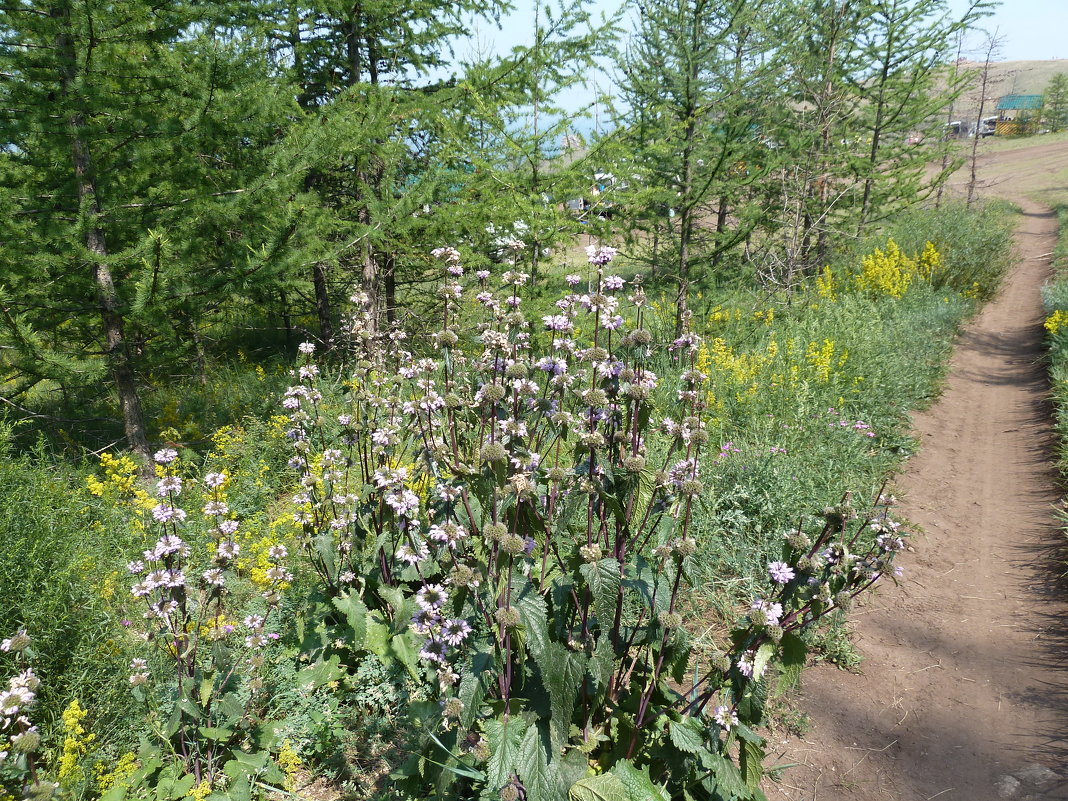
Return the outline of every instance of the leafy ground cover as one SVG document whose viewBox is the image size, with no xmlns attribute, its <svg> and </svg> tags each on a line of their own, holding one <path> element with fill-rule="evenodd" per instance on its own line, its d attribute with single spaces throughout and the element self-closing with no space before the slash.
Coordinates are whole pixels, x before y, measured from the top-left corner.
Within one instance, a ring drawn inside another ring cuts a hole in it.
<svg viewBox="0 0 1068 801">
<path fill-rule="evenodd" d="M 757 798 L 768 698 L 792 683 L 812 643 L 813 625 L 888 572 L 904 532 L 878 499 L 885 476 L 911 451 L 907 414 L 935 394 L 950 341 L 961 320 L 994 290 L 1007 256 L 1008 227 L 995 210 L 976 220 L 950 210 L 907 219 L 856 254 L 844 254 L 791 296 L 723 289 L 697 304 L 687 332 L 676 338 L 672 319 L 624 267 L 614 275 L 611 249 L 593 249 L 589 274 L 556 281 L 558 306 L 541 296 L 527 315 L 523 274 L 463 275 L 458 253 L 441 250 L 441 320 L 432 339 L 353 353 L 345 366 L 316 362 L 308 346 L 283 396 L 266 391 L 267 369 L 214 391 L 258 393 L 260 414 L 190 437 L 198 413 L 176 405 L 153 485 L 141 484 L 132 461 L 109 453 L 78 467 L 57 463 L 45 450 L 5 458 L 5 511 L 18 558 L 3 559 L 4 631 L 28 633 L 7 639 L 4 780 L 14 795 L 25 780 L 76 798 L 251 798 L 322 775 L 349 798 Z"/>
</svg>

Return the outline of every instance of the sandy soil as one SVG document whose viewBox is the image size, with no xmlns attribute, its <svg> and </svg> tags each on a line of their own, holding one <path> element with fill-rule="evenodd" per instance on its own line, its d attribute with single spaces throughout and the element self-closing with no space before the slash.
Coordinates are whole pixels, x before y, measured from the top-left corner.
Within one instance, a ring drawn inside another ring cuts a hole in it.
<svg viewBox="0 0 1068 801">
<path fill-rule="evenodd" d="M 895 493 L 904 500 L 899 511 L 921 529 L 901 561 L 907 573 L 898 588 L 889 584 L 854 613 L 855 642 L 864 659 L 858 676 L 822 664 L 806 671 L 800 704 L 812 720 L 805 736 L 773 745 L 771 764 L 800 763 L 764 787 L 770 799 L 889 801 L 984 801 L 988 799 L 1068 799 L 1068 589 L 1059 577 L 1064 569 L 1064 537 L 1054 528 L 1053 509 L 1060 499 L 1053 465 L 1048 384 L 1043 371 L 1040 287 L 1048 275 L 1057 222 L 1043 201 L 1068 188 L 1068 142 L 984 155 L 979 167 L 985 194 L 1009 198 L 1023 209 L 1017 236 L 1019 260 L 999 296 L 961 333 L 941 400 L 914 420 L 921 447 L 897 482 Z"/>
</svg>

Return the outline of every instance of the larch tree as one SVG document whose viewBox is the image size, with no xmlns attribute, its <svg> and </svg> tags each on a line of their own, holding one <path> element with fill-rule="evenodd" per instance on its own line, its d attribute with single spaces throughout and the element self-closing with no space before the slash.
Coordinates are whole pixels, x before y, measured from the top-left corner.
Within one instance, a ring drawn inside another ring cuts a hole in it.
<svg viewBox="0 0 1068 801">
<path fill-rule="evenodd" d="M 0 10 L 3 112 L 0 116 L 0 197 L 5 207 L 0 263 L 0 333 L 8 347 L 7 367 L 19 393 L 44 382 L 83 389 L 107 375 L 117 397 L 128 445 L 143 458 L 149 456 L 148 434 L 139 398 L 139 363 L 178 345 L 198 348 L 197 331 L 211 315 L 240 302 L 251 285 L 260 285 L 286 266 L 281 254 L 291 248 L 297 211 L 286 207 L 286 183 L 293 171 L 292 155 L 277 147 L 291 101 L 260 77 L 254 45 L 222 36 L 226 17 L 212 4 L 53 0 L 48 4 L 10 3 Z"/>
</svg>

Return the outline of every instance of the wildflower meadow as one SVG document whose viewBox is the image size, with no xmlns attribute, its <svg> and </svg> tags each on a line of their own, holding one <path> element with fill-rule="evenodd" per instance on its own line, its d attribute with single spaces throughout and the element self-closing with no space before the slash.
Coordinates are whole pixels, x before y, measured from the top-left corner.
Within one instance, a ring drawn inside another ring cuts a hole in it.
<svg viewBox="0 0 1068 801">
<path fill-rule="evenodd" d="M 840 658 L 849 646 L 838 633 L 856 598 L 895 578 L 910 526 L 896 516 L 886 480 L 909 453 L 908 413 L 934 396 L 955 327 L 997 287 L 996 261 L 1007 261 L 1007 229 L 993 211 L 984 212 L 1000 238 L 979 269 L 967 259 L 970 231 L 949 210 L 917 240 L 912 220 L 836 260 L 787 293 L 720 286 L 701 290 L 677 329 L 656 281 L 608 244 L 590 244 L 584 261 L 545 271 L 535 292 L 519 245 L 502 265 L 468 268 L 463 247 L 441 246 L 428 255 L 436 277 L 424 331 L 369 325 L 363 296 L 353 295 L 340 349 L 328 354 L 312 339 L 299 344 L 276 392 L 262 364 L 246 367 L 260 411 L 220 425 L 196 447 L 181 440 L 182 396 L 160 399 L 168 418 L 147 472 L 131 455 L 109 449 L 78 464 L 56 462 L 45 439 L 27 448 L 13 424 L 3 426 L 3 641 L 0 645 L 0 779 L 4 798 L 243 799 L 298 797 L 312 783 L 342 799 L 764 799 L 767 737 L 809 659 Z"/>
</svg>

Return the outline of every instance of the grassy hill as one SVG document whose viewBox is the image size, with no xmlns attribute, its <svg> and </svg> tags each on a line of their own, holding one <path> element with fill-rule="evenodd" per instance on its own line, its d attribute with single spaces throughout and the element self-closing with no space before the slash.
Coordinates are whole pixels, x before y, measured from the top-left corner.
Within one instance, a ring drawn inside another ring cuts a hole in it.
<svg viewBox="0 0 1068 801">
<path fill-rule="evenodd" d="M 1068 74 L 1068 59 L 1051 60 L 1024 60 L 991 62 L 987 84 L 985 115 L 992 115 L 999 97 L 1010 94 L 1042 94 L 1054 74 L 1061 73 Z M 970 71 L 974 73 L 971 87 L 957 102 L 953 115 L 955 119 L 974 120 L 978 114 L 980 94 L 982 62 L 962 60 L 959 67 L 962 71 Z"/>
</svg>

